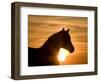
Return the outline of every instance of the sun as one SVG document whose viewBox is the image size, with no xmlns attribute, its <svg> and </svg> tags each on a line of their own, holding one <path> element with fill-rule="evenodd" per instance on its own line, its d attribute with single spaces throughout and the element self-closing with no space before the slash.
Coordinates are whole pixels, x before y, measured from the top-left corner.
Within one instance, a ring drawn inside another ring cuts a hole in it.
<svg viewBox="0 0 100 82">
<path fill-rule="evenodd" d="M 63 48 L 60 48 L 59 55 L 58 53 L 58 58 L 59 62 L 64 62 L 66 58 L 66 56 L 70 55 L 69 54 L 69 51 Z"/>
</svg>

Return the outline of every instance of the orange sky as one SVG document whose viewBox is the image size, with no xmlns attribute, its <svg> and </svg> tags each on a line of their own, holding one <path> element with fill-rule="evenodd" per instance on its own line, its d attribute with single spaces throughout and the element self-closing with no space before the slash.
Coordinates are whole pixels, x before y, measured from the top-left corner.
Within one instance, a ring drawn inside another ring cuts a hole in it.
<svg viewBox="0 0 100 82">
<path fill-rule="evenodd" d="M 39 16 L 29 15 L 28 18 L 28 46 L 30 47 L 37 48 L 41 47 L 48 38 L 49 37 L 53 34 L 60 31 L 64 26 L 65 31 L 66 30 L 69 28 L 70 28 L 70 32 L 68 33 L 70 33 L 72 42 L 75 48 L 74 54 L 73 52 L 70 56 L 67 57 L 65 64 L 86 64 L 87 62 L 87 36 L 88 38 L 87 33 L 87 28 L 88 24 L 87 26 L 88 22 L 87 24 L 88 19 L 85 17 L 69 17 L 65 16 L 67 17 L 63 16 Z"/>
</svg>

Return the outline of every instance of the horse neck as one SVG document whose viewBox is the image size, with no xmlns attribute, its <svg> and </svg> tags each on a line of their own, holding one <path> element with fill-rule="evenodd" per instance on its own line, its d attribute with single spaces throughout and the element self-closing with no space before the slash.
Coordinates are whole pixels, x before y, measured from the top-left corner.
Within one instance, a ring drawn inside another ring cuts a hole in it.
<svg viewBox="0 0 100 82">
<path fill-rule="evenodd" d="M 58 54 L 60 48 L 55 48 L 54 45 L 46 44 L 45 44 L 40 48 L 42 52 L 43 51 L 44 51 L 43 54 L 44 52 L 49 55 L 54 55 L 54 57 L 57 53 Z"/>
</svg>

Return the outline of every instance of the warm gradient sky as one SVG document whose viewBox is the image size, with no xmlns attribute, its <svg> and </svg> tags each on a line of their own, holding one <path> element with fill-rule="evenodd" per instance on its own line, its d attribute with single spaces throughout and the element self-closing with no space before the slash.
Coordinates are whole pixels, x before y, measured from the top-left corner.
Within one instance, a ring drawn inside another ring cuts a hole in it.
<svg viewBox="0 0 100 82">
<path fill-rule="evenodd" d="M 37 48 L 41 47 L 48 38 L 49 37 L 53 34 L 60 31 L 63 27 L 66 31 L 69 27 L 70 28 L 70 32 L 68 33 L 70 33 L 72 42 L 75 48 L 75 49 L 74 53 L 70 54 L 71 55 L 67 57 L 65 64 L 84 64 L 88 63 L 87 60 L 88 55 L 87 52 L 87 37 L 88 39 L 87 32 L 88 21 L 87 17 L 69 17 L 65 16 L 67 17 L 63 16 L 41 16 L 29 15 L 28 18 L 28 43 L 29 47 Z"/>
</svg>

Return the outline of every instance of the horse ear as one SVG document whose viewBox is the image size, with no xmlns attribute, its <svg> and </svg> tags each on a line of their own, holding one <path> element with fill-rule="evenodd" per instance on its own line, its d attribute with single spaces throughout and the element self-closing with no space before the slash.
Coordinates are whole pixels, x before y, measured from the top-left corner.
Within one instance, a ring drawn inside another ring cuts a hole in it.
<svg viewBox="0 0 100 82">
<path fill-rule="evenodd" d="M 62 31 L 65 31 L 63 27 Z"/>
<path fill-rule="evenodd" d="M 70 29 L 68 28 L 69 29 L 65 32 L 69 32 Z"/>
</svg>

